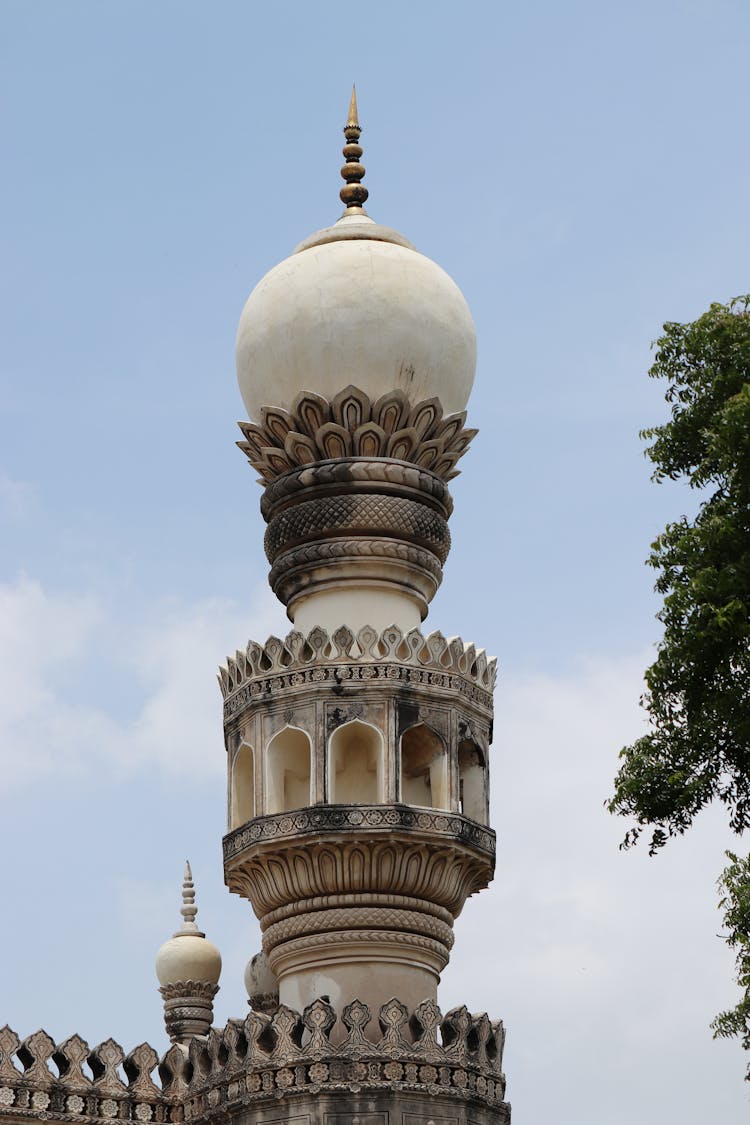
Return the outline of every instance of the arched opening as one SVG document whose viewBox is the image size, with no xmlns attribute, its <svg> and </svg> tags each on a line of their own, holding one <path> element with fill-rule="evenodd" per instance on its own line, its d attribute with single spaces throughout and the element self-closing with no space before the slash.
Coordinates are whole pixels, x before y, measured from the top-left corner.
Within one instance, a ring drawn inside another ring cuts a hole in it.
<svg viewBox="0 0 750 1125">
<path fill-rule="evenodd" d="M 447 757 L 444 743 L 434 730 L 422 722 L 406 730 L 401 739 L 401 800 L 407 804 L 445 809 L 449 809 Z"/>
<path fill-rule="evenodd" d="M 235 828 L 253 818 L 255 814 L 254 756 L 252 747 L 246 743 L 242 743 L 234 758 L 232 769 L 231 792 L 231 828 Z"/>
<path fill-rule="evenodd" d="M 380 732 L 368 724 L 354 720 L 339 727 L 331 737 L 329 747 L 329 799 L 330 803 L 355 804 L 368 804 L 381 803 L 383 799 L 383 740 Z"/>
<path fill-rule="evenodd" d="M 459 745 L 458 751 L 459 773 L 459 810 L 464 816 L 481 823 L 487 823 L 487 803 L 484 753 L 472 740 L 464 740 Z"/>
<path fill-rule="evenodd" d="M 311 754 L 310 739 L 304 731 L 293 727 L 284 727 L 269 743 L 266 754 L 266 770 L 267 786 L 266 809 L 267 814 L 283 812 L 308 806 L 312 803 L 310 789 L 311 767 Z"/>
</svg>

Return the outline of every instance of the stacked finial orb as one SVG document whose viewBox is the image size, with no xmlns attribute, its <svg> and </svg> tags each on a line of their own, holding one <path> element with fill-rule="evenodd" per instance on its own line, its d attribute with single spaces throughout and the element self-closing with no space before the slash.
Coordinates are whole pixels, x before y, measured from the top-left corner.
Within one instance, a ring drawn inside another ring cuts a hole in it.
<svg viewBox="0 0 750 1125">
<path fill-rule="evenodd" d="M 365 167 L 359 162 L 364 151 L 358 142 L 362 131 L 359 122 L 355 87 L 353 86 L 347 122 L 343 130 L 347 142 L 342 150 L 346 162 L 340 171 L 346 185 L 340 190 L 340 198 L 348 210 L 361 209 L 368 198 L 369 191 L 361 182 L 365 175 Z"/>
<path fill-rule="evenodd" d="M 198 928 L 196 921 L 195 889 L 190 864 L 186 860 L 182 894 L 183 901 L 180 912 L 183 918 L 182 927 L 159 949 L 156 960 L 156 971 L 164 1003 L 166 1028 L 173 1042 L 186 1042 L 193 1036 L 207 1035 L 213 1018 L 213 998 L 217 992 L 222 963 L 219 951 Z"/>
</svg>

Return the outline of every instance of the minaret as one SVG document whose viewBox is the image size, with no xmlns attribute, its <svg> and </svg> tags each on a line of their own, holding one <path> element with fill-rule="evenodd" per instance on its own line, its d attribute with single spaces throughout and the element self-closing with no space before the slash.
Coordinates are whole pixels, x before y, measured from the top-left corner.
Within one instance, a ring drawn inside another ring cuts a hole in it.
<svg viewBox="0 0 750 1125">
<path fill-rule="evenodd" d="M 228 833 L 223 842 L 226 885 L 249 901 L 262 925 L 264 960 L 250 972 L 251 987 L 262 1000 L 278 985 L 279 1002 L 299 1012 L 322 997 L 340 1014 L 356 997 L 376 1013 L 394 996 L 409 1010 L 434 1000 L 453 941 L 453 923 L 468 897 L 487 886 L 494 872 L 495 836 L 488 823 L 488 771 L 495 663 L 472 644 L 420 631 L 450 548 L 451 478 L 476 431 L 466 428 L 466 407 L 475 372 L 475 330 L 465 299 L 451 278 L 399 233 L 372 220 L 363 207 L 367 199 L 355 93 L 346 123 L 341 198 L 346 210 L 336 223 L 308 237 L 258 283 L 242 311 L 237 340 L 238 381 L 250 420 L 240 424 L 244 440 L 239 443 L 260 479 L 271 584 L 294 626 L 286 638 L 249 643 L 220 671 L 228 760 Z M 380 1036 L 376 1018 L 366 1035 Z"/>
<path fill-rule="evenodd" d="M 221 954 L 196 924 L 195 890 L 190 864 L 186 861 L 183 883 L 181 913 L 183 920 L 181 927 L 157 952 L 156 970 L 164 1005 L 166 1031 L 173 1043 L 187 1044 L 192 1037 L 208 1035 L 213 1017 L 213 999 L 217 992 L 221 968 Z"/>
</svg>

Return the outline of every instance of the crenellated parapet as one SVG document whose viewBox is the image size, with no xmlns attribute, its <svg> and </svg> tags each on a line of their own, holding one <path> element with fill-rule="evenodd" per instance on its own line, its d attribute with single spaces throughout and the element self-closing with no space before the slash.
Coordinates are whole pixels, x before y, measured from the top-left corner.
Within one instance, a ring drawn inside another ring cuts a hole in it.
<svg viewBox="0 0 750 1125">
<path fill-rule="evenodd" d="M 356 999 L 338 1011 L 324 999 L 313 1002 L 301 1013 L 281 1005 L 272 1015 L 254 1012 L 183 1046 L 173 1045 L 160 1059 L 156 1051 L 145 1042 L 128 1054 L 111 1038 L 93 1049 L 77 1035 L 58 1045 L 42 1030 L 22 1041 L 8 1026 L 0 1030 L 0 1123 L 25 1120 L 158 1123 L 243 1119 L 250 1109 L 255 1120 L 263 1120 L 263 1105 L 278 1106 L 279 1097 L 289 1100 L 288 1114 L 308 1113 L 316 1121 L 316 1106 L 324 1104 L 326 1095 L 348 1093 L 354 1098 L 401 1097 L 403 1110 L 410 1109 L 410 1099 L 430 1098 L 480 1114 L 481 1106 L 489 1110 L 489 1120 L 504 1124 L 509 1118 L 502 1061 L 505 1034 L 502 1023 L 457 1007 L 443 1016 L 435 1003 L 427 1000 L 411 1009 L 395 998 L 382 1005 L 375 1020 L 368 1006 Z"/>
<path fill-rule="evenodd" d="M 46 1121 L 85 1121 L 109 1122 L 127 1120 L 140 1123 L 182 1121 L 182 1107 L 172 1105 L 169 1093 L 156 1075 L 156 1082 L 152 1076 L 159 1062 L 159 1055 L 149 1044 L 143 1043 L 127 1054 L 113 1038 L 92 1048 L 76 1034 L 58 1044 L 41 1029 L 23 1040 L 7 1025 L 0 1030 L 0 1122 L 34 1119 Z M 163 1057 L 161 1065 L 165 1074 L 170 1066 L 177 1066 L 173 1048 Z"/>
<path fill-rule="evenodd" d="M 281 689 L 300 687 L 306 679 L 298 673 L 335 665 L 379 669 L 395 664 L 405 669 L 404 680 L 408 682 L 433 684 L 444 689 L 458 682 L 453 676 L 465 681 L 464 693 L 491 709 L 497 671 L 496 658 L 488 658 L 485 651 L 456 637 L 446 639 L 439 630 L 425 635 L 416 628 L 405 633 L 394 624 L 379 632 L 368 624 L 355 633 L 345 625 L 329 632 L 321 626 L 316 626 L 306 634 L 293 630 L 282 639 L 272 636 L 263 644 L 250 640 L 244 650 L 238 650 L 219 671 L 219 683 L 225 703 L 225 718 L 230 716 L 245 699 Z M 398 678 L 388 669 L 384 676 L 374 670 L 358 674 L 351 672 L 347 678 L 361 681 Z M 437 673 L 444 679 L 423 678 L 414 672 Z M 247 685 L 250 689 L 238 698 L 236 694 Z M 312 682 L 321 683 L 321 675 L 312 676 Z M 290 677 L 279 681 L 278 676 Z"/>
</svg>

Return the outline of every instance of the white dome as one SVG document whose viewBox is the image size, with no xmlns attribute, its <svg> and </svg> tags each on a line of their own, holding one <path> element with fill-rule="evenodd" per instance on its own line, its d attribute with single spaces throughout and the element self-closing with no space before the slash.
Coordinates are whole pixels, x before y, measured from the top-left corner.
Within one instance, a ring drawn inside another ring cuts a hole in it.
<svg viewBox="0 0 750 1125">
<path fill-rule="evenodd" d="M 437 396 L 447 414 L 465 409 L 473 382 L 476 362 L 475 330 L 468 306 L 456 284 L 435 262 L 417 252 L 403 237 L 361 215 L 345 219 L 306 240 L 291 256 L 272 269 L 256 286 L 242 311 L 237 338 L 237 370 L 241 393 L 250 419 L 258 419 L 260 407 L 271 404 L 289 409 L 300 391 L 312 391 L 330 398 L 351 383 L 375 399 L 394 388 L 404 390 L 413 402 Z"/>
<path fill-rule="evenodd" d="M 265 954 L 261 952 L 253 956 L 246 966 L 244 974 L 244 981 L 246 990 L 250 999 L 267 995 L 278 994 L 279 988 L 278 980 L 268 964 Z"/>
<path fill-rule="evenodd" d="M 217 984 L 220 976 L 222 964 L 220 954 L 216 946 L 199 933 L 189 934 L 177 934 L 159 949 L 156 959 L 156 973 L 161 986 L 191 981 L 204 983 Z"/>
</svg>

